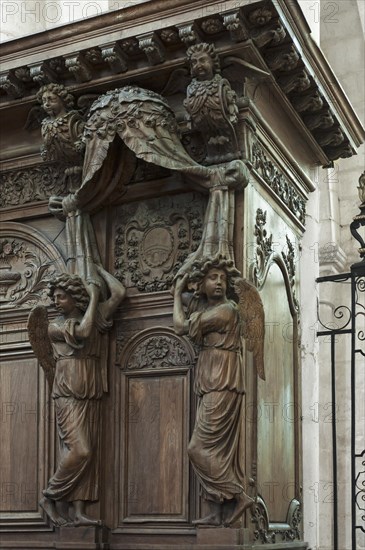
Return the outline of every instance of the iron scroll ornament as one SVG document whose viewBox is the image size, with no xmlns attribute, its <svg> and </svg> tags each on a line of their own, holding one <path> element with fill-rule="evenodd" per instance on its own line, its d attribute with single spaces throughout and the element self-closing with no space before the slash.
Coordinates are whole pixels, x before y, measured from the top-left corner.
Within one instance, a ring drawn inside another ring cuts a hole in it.
<svg viewBox="0 0 365 550">
<path fill-rule="evenodd" d="M 360 207 L 360 213 L 355 217 L 350 225 L 350 230 L 352 235 L 360 244 L 359 252 L 361 259 L 360 265 L 365 264 L 365 241 L 358 231 L 359 227 L 365 227 L 365 170 L 359 178 L 359 184 L 358 189 L 361 202 Z"/>
</svg>

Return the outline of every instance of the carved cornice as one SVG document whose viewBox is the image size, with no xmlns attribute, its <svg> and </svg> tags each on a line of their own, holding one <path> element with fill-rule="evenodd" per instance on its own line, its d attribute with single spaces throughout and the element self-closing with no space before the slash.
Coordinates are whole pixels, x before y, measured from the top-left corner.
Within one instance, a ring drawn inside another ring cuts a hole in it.
<svg viewBox="0 0 365 550">
<path fill-rule="evenodd" d="M 263 148 L 256 140 L 252 146 L 252 167 L 263 179 L 270 188 L 272 190 L 297 218 L 304 227 L 305 223 L 305 200 L 299 193 L 294 186 L 286 176 L 284 176 L 277 166 L 265 153 Z"/>
<path fill-rule="evenodd" d="M 66 193 L 66 184 L 63 177 L 63 171 L 55 165 L 51 165 L 44 164 L 22 169 L 13 170 L 0 173 L 0 185 L 1 189 L 0 202 L 0 208 L 12 206 L 19 206 L 28 203 L 48 200 L 51 195 L 62 195 Z"/>
<path fill-rule="evenodd" d="M 175 1 L 166 1 L 158 8 L 147 3 L 130 9 L 120 10 L 77 24 L 62 27 L 62 31 L 53 30 L 32 40 L 24 39 L 17 41 L 20 49 L 24 43 L 29 49 L 25 57 L 22 49 L 22 57 L 30 60 L 21 67 L 13 45 L 2 45 L 5 56 L 2 64 L 4 71 L 0 78 L 0 96 L 6 104 L 21 97 L 32 97 L 42 83 L 56 79 L 65 85 L 82 84 L 84 90 L 87 82 L 95 86 L 99 81 L 105 83 L 106 76 L 111 86 L 119 86 L 156 65 L 166 73 L 183 64 L 187 47 L 202 40 L 215 43 L 221 55 L 229 55 L 233 52 L 244 57 L 248 48 L 256 59 L 261 59 L 261 69 L 269 68 L 278 93 L 285 97 L 287 107 L 300 125 L 323 165 L 340 157 L 347 157 L 354 154 L 354 148 L 364 140 L 364 131 L 319 49 L 303 35 L 303 25 L 294 23 L 291 7 L 286 9 L 283 0 L 263 6 L 258 3 L 250 3 L 238 9 L 233 1 L 226 1 L 223 12 L 217 1 Z M 56 72 L 53 67 L 63 46 L 66 64 L 63 71 Z M 306 115 L 322 110 L 326 120 L 315 122 Z M 47 60 L 40 59 L 42 39 L 47 45 Z M 152 17 L 147 34 L 143 32 L 143 22 L 147 16 Z M 139 29 L 134 37 L 130 24 L 132 18 Z M 297 47 L 298 41 L 306 47 L 301 49 Z M 280 16 L 289 12 L 290 19 Z M 171 21 L 170 26 L 166 24 L 168 16 Z M 119 38 L 123 29 L 125 38 Z M 166 75 L 161 82 L 162 87 L 166 80 Z M 240 43 L 245 50 L 239 51 Z M 184 13 L 184 23 L 180 22 Z M 315 132 L 320 127 L 320 134 Z"/>
</svg>

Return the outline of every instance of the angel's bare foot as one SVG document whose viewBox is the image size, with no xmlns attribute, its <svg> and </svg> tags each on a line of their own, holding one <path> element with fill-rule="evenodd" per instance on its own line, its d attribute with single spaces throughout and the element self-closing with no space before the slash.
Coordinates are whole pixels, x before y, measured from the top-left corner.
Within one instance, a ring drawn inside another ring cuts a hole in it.
<svg viewBox="0 0 365 550">
<path fill-rule="evenodd" d="M 211 512 L 208 516 L 192 521 L 193 525 L 207 525 L 220 526 L 222 522 L 222 507 L 220 503 L 210 502 L 210 508 Z"/>
<path fill-rule="evenodd" d="M 253 499 L 249 497 L 246 493 L 242 492 L 241 494 L 237 496 L 237 503 L 231 516 L 225 521 L 225 525 L 228 526 L 234 524 L 242 515 L 245 510 L 253 505 L 254 501 Z"/>
<path fill-rule="evenodd" d="M 102 524 L 101 520 L 98 520 L 91 518 L 85 514 L 81 514 L 79 515 L 75 514 L 74 523 L 75 527 L 82 526 L 101 526 Z"/>
<path fill-rule="evenodd" d="M 101 526 L 102 524 L 101 520 L 97 520 L 90 517 L 85 513 L 85 501 L 73 501 L 75 512 L 74 520 L 74 524 L 76 527 L 81 526 Z"/>
<path fill-rule="evenodd" d="M 40 500 L 39 504 L 46 513 L 53 523 L 58 526 L 64 526 L 68 524 L 67 520 L 60 515 L 57 511 L 55 506 L 55 502 L 50 499 L 46 498 L 48 497 L 44 497 Z"/>
</svg>

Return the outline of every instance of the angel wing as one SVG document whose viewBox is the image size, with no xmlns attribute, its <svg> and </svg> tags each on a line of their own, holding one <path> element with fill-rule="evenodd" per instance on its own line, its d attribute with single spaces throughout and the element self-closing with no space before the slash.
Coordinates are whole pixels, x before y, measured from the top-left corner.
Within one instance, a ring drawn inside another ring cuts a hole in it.
<svg viewBox="0 0 365 550">
<path fill-rule="evenodd" d="M 49 385 L 50 389 L 52 388 L 55 372 L 56 364 L 53 354 L 51 342 L 48 335 L 48 321 L 47 308 L 41 305 L 36 305 L 31 311 L 28 318 L 28 322 L 27 326 L 29 339 L 32 348 L 43 369 Z"/>
<path fill-rule="evenodd" d="M 263 305 L 258 291 L 254 285 L 245 279 L 239 278 L 235 284 L 235 290 L 238 296 L 238 302 L 242 323 L 242 333 L 247 343 L 248 350 L 253 352 L 257 372 L 261 379 L 265 380 L 264 361 L 264 347 L 265 325 L 265 317 Z"/>
<path fill-rule="evenodd" d="M 170 96 L 175 94 L 179 92 L 185 93 L 188 85 L 191 80 L 188 69 L 184 68 L 178 68 L 172 71 L 161 93 L 162 96 Z"/>
</svg>

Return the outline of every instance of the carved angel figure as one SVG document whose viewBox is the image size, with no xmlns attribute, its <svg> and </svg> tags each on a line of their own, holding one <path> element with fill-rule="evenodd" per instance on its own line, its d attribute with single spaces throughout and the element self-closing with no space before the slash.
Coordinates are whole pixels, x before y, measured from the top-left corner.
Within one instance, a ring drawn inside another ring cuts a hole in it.
<svg viewBox="0 0 365 550">
<path fill-rule="evenodd" d="M 237 122 L 238 109 L 236 103 L 236 95 L 227 80 L 221 77 L 219 60 L 213 44 L 201 43 L 190 47 L 187 51 L 187 55 L 190 65 L 193 78 L 187 89 L 187 96 L 184 105 L 189 114 L 192 128 L 199 131 L 206 143 L 208 156 L 206 160 L 208 163 L 215 162 L 221 162 L 231 160 L 239 156 L 239 149 L 234 126 Z"/>
<path fill-rule="evenodd" d="M 37 94 L 38 103 L 41 103 L 44 110 L 48 116 L 43 119 L 41 128 L 43 143 L 41 153 L 44 160 L 52 161 L 56 161 L 65 167 L 65 172 L 67 176 L 78 175 L 78 178 L 74 178 L 76 182 L 70 191 L 74 191 L 80 182 L 83 160 L 83 145 L 79 140 L 82 134 L 84 126 L 83 118 L 78 110 L 73 110 L 74 98 L 63 85 L 55 84 L 52 83 L 42 87 Z"/>
<path fill-rule="evenodd" d="M 54 279 L 50 285 L 50 295 L 60 315 L 48 323 L 46 308 L 38 306 L 30 313 L 28 324 L 30 343 L 44 370 L 52 389 L 60 447 L 59 460 L 56 471 L 49 481 L 48 486 L 44 491 L 40 504 L 54 524 L 61 526 L 72 523 L 76 526 L 83 525 L 100 525 L 100 521 L 91 518 L 85 512 L 85 502 L 98 500 L 99 471 L 100 414 L 101 399 L 106 388 L 105 365 L 102 360 L 102 335 L 112 324 L 111 317 L 125 295 L 125 287 L 99 265 L 97 269 L 109 289 L 109 298 L 99 304 L 99 287 L 93 283 L 85 284 L 79 276 L 64 273 Z M 69 514 L 69 506 L 72 502 L 74 511 L 73 516 Z"/>
<path fill-rule="evenodd" d="M 256 356 L 259 375 L 264 379 L 263 358 L 264 330 L 264 315 L 262 303 L 258 292 L 252 284 L 238 277 L 239 273 L 231 260 L 217 258 L 201 262 L 190 275 L 186 274 L 176 282 L 173 317 L 175 330 L 179 335 L 188 334 L 200 347 L 195 376 L 195 391 L 199 397 L 195 426 L 188 448 L 189 457 L 201 485 L 204 498 L 208 501 L 210 509 L 209 515 L 195 521 L 195 524 L 221 525 L 222 521 L 227 525 L 235 523 L 243 513 L 254 501 L 244 491 L 244 475 L 240 453 L 240 435 L 242 399 L 245 392 L 242 350 L 242 336 L 247 337 L 248 347 Z M 194 312 L 186 315 L 184 310 L 182 294 L 189 280 L 197 282 L 199 299 L 198 306 Z M 223 518 L 225 503 L 230 501 L 236 502 L 233 510 L 228 516 Z M 236 294 L 240 294 L 238 304 L 232 297 Z"/>
</svg>

